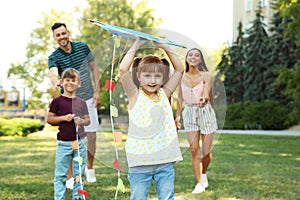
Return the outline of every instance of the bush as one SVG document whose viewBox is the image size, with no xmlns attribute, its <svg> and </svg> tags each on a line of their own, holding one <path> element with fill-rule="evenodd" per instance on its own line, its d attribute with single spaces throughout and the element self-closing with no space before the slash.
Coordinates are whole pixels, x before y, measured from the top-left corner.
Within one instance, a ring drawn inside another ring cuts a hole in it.
<svg viewBox="0 0 300 200">
<path fill-rule="evenodd" d="M 290 124 L 287 123 L 288 110 L 283 105 L 279 103 L 274 101 L 267 100 L 259 103 L 257 102 L 251 102 L 249 101 L 242 103 L 241 102 L 237 103 L 229 104 L 227 108 L 225 125 L 224 128 L 227 129 L 252 129 L 275 130 L 279 130 L 286 129 Z"/>
<path fill-rule="evenodd" d="M 227 105 L 226 117 L 225 122 L 224 128 L 227 129 L 244 129 L 243 110 L 243 103 L 239 102 L 237 103 L 235 103 Z"/>
<path fill-rule="evenodd" d="M 16 118 L 10 119 L 0 118 L 0 136 L 26 136 L 31 133 L 38 131 L 43 130 L 44 126 L 44 125 L 41 121 L 36 119 L 20 118 Z"/>
</svg>

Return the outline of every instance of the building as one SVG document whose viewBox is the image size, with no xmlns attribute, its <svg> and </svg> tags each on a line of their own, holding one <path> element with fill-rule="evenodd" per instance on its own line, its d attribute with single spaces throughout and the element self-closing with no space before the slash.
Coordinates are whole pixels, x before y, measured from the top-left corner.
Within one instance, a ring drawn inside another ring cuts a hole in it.
<svg viewBox="0 0 300 200">
<path fill-rule="evenodd" d="M 268 29 L 270 26 L 270 21 L 273 16 L 274 12 L 272 8 L 272 2 L 275 0 L 233 0 L 233 40 L 234 42 L 238 34 L 238 30 L 237 28 L 240 21 L 242 22 L 243 26 L 243 31 L 248 28 L 251 27 L 251 22 L 255 19 L 256 15 L 256 11 L 258 8 L 258 4 L 261 3 L 262 9 L 262 15 L 264 18 L 264 24 L 265 22 L 267 28 L 266 29 L 267 33 L 269 31 Z"/>
</svg>

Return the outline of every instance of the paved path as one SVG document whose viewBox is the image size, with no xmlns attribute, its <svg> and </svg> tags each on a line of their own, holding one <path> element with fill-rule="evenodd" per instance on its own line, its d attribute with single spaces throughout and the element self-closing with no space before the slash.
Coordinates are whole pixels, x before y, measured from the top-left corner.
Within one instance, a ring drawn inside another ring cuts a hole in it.
<svg viewBox="0 0 300 200">
<path fill-rule="evenodd" d="M 279 130 L 281 131 L 275 130 L 220 130 L 219 132 L 223 134 L 244 134 L 261 135 L 270 135 L 287 136 L 300 136 L 300 130 Z"/>
<path fill-rule="evenodd" d="M 270 135 L 287 136 L 300 136 L 300 130 L 218 130 L 218 133 L 225 134 L 244 134 L 261 135 Z M 183 130 L 182 130 L 177 131 L 182 133 L 185 131 Z"/>
</svg>

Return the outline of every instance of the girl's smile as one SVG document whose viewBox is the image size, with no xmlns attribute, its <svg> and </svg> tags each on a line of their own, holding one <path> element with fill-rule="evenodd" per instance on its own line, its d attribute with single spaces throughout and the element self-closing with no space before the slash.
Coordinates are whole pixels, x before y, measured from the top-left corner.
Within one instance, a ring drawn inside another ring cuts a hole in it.
<svg viewBox="0 0 300 200">
<path fill-rule="evenodd" d="M 144 91 L 146 93 L 150 96 L 149 94 L 156 93 L 161 86 L 162 86 L 163 82 L 163 73 L 159 72 L 141 72 L 139 78 L 140 82 L 140 86 Z"/>
</svg>

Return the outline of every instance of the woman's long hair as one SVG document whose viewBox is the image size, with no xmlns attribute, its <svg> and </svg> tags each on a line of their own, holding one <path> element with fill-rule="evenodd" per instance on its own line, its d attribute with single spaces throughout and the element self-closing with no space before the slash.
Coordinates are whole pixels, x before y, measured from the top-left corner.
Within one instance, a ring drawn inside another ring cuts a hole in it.
<svg viewBox="0 0 300 200">
<path fill-rule="evenodd" d="M 190 51 L 195 50 L 197 50 L 200 54 L 201 61 L 198 66 L 198 70 L 201 72 L 202 71 L 210 72 L 209 71 L 207 67 L 205 62 L 204 57 L 201 50 L 197 48 L 191 48 L 191 50 L 190 48 L 186 54 L 185 61 L 186 68 L 185 72 L 188 72 L 189 70 L 189 65 L 187 61 L 187 57 Z M 213 91 L 213 86 L 212 84 L 212 88 L 209 95 L 210 97 L 210 102 L 212 106 L 214 106 Z"/>
</svg>

